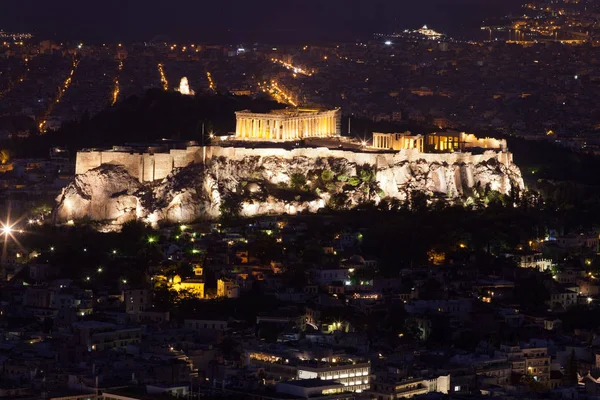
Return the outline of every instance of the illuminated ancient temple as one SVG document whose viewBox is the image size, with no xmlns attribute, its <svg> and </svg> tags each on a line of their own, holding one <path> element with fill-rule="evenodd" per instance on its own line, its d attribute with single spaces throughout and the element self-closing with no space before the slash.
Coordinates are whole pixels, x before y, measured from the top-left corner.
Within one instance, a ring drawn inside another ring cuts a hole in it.
<svg viewBox="0 0 600 400">
<path fill-rule="evenodd" d="M 493 150 L 507 152 L 507 144 L 505 139 L 485 138 L 479 138 L 474 135 L 463 132 L 451 131 L 445 131 L 443 132 L 435 132 L 423 135 L 413 135 L 409 132 L 399 133 L 373 133 L 372 148 L 386 150 L 391 150 L 398 151 L 403 150 L 418 149 L 419 152 L 433 153 L 440 152 L 447 152 L 445 153 L 471 151 L 476 148 Z"/>
<path fill-rule="evenodd" d="M 235 139 L 240 140 L 284 141 L 318 137 L 329 137 L 341 135 L 341 109 L 327 110 L 300 108 L 293 109 L 278 110 L 268 113 L 253 113 L 249 111 L 236 112 L 236 128 Z"/>
</svg>

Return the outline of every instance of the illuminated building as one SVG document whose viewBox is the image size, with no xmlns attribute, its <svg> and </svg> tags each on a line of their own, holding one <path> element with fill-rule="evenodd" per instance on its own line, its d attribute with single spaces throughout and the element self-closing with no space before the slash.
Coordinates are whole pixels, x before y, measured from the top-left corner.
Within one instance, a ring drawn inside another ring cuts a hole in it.
<svg viewBox="0 0 600 400">
<path fill-rule="evenodd" d="M 218 279 L 217 284 L 217 297 L 238 298 L 240 294 L 240 290 L 239 285 L 235 282 L 228 280 Z"/>
<path fill-rule="evenodd" d="M 416 378 L 406 378 L 391 374 L 382 374 L 376 376 L 373 382 L 371 391 L 369 389 L 369 394 L 375 398 L 379 399 L 392 400 L 402 398 L 410 398 L 414 396 L 423 395 L 432 392 L 438 392 L 446 394 L 450 393 L 450 375 L 443 375 L 435 377 L 427 378 L 420 377 Z"/>
<path fill-rule="evenodd" d="M 423 27 L 417 30 L 418 33 L 422 35 L 432 39 L 436 39 L 441 37 L 444 35 L 431 29 L 426 26 L 428 25 L 424 25 Z"/>
<path fill-rule="evenodd" d="M 420 152 L 457 152 L 468 151 L 477 148 L 507 152 L 507 141 L 503 139 L 485 138 L 478 138 L 474 135 L 463 132 L 451 131 L 444 132 L 436 132 L 422 136 L 422 135 L 412 136 L 410 132 L 400 133 L 373 133 L 373 148 L 398 151 L 403 150 L 416 149 Z"/>
<path fill-rule="evenodd" d="M 496 356 L 505 357 L 512 366 L 512 372 L 515 374 L 532 376 L 534 381 L 538 382 L 543 386 L 548 387 L 550 379 L 551 363 L 551 358 L 548 354 L 548 348 L 532 346 L 525 344 L 520 346 L 501 345 L 500 350 L 495 352 Z"/>
<path fill-rule="evenodd" d="M 372 147 L 380 149 L 402 150 L 405 149 L 417 149 L 421 152 L 423 151 L 424 137 L 421 135 L 412 136 L 409 131 L 404 133 L 394 133 L 390 134 L 382 133 L 373 133 L 373 145 Z"/>
<path fill-rule="evenodd" d="M 292 109 L 278 110 L 265 114 L 253 113 L 249 111 L 236 112 L 236 130 L 235 139 L 242 140 L 262 140 L 277 141 L 296 140 L 314 137 L 328 137 L 341 135 L 341 110 L 337 109 L 324 111 L 315 109 L 296 108 Z"/>
<path fill-rule="evenodd" d="M 177 90 L 183 95 L 188 95 L 192 96 L 196 94 L 195 93 L 194 91 L 190 89 L 189 83 L 187 77 L 183 77 L 180 82 L 180 86 Z"/>
<path fill-rule="evenodd" d="M 205 284 L 202 278 L 203 270 L 200 266 L 195 266 L 194 269 L 195 274 L 195 278 L 190 278 L 183 280 L 179 275 L 175 275 L 172 279 L 171 284 L 172 289 L 178 292 L 186 291 L 192 294 L 198 298 L 204 298 L 204 288 Z"/>
<path fill-rule="evenodd" d="M 348 391 L 357 392 L 361 392 L 370 389 L 370 362 L 363 360 L 356 360 L 348 358 L 337 359 L 332 357 L 325 361 L 321 361 L 313 360 L 301 362 L 298 366 L 298 372 L 297 379 L 314 379 L 333 380 L 344 385 Z"/>
<path fill-rule="evenodd" d="M 355 397 L 349 393 L 343 385 L 337 382 L 329 380 L 313 379 L 306 379 L 308 380 L 280 382 L 276 386 L 276 390 L 278 393 L 282 393 L 299 398 L 340 399 L 352 399 Z"/>
</svg>

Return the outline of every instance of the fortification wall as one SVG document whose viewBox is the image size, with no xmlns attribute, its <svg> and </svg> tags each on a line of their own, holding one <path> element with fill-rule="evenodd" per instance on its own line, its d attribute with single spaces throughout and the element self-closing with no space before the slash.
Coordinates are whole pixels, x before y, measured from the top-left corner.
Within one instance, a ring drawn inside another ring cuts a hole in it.
<svg viewBox="0 0 600 400">
<path fill-rule="evenodd" d="M 168 153 L 144 153 L 109 151 L 85 151 L 77 153 L 76 162 L 76 174 L 82 174 L 103 164 L 110 164 L 121 165 L 127 170 L 129 174 L 137 179 L 141 182 L 149 182 L 163 179 L 171 173 L 174 168 L 180 168 L 188 165 L 193 162 L 201 162 L 201 147 L 193 146 L 186 149 L 173 149 Z"/>
<path fill-rule="evenodd" d="M 423 160 L 429 163 L 451 164 L 470 163 L 476 164 L 494 158 L 508 167 L 512 162 L 512 154 L 507 152 L 500 152 L 493 150 L 487 151 L 482 154 L 462 153 L 422 153 L 415 149 L 407 149 L 389 153 L 359 152 L 325 148 L 300 148 L 289 150 L 282 148 L 250 148 L 209 146 L 205 148 L 198 146 L 194 146 L 183 150 L 172 150 L 168 153 L 147 154 L 107 151 L 89 151 L 77 153 L 76 174 L 82 174 L 103 164 L 110 164 L 121 165 L 128 171 L 130 175 L 142 182 L 149 182 L 163 179 L 169 175 L 174 168 L 181 168 L 193 163 L 201 163 L 206 160 L 216 157 L 224 157 L 230 160 L 238 161 L 248 157 L 277 157 L 288 160 L 298 157 L 316 158 L 323 157 L 344 158 L 353 163 L 374 165 L 381 168 L 407 161 Z"/>
<path fill-rule="evenodd" d="M 462 163 L 471 163 L 476 164 L 494 158 L 508 166 L 512 161 L 512 153 L 504 153 L 493 150 L 487 151 L 481 154 L 463 153 L 422 153 L 415 149 L 402 150 L 397 152 L 382 153 L 358 152 L 325 148 L 300 148 L 289 150 L 281 148 L 259 148 L 255 149 L 249 148 L 212 146 L 207 148 L 207 159 L 215 157 L 224 157 L 231 160 L 241 160 L 247 157 L 270 157 L 275 156 L 284 159 L 292 159 L 296 157 L 306 157 L 310 158 L 329 157 L 344 158 L 351 162 L 358 164 L 369 164 L 384 167 L 406 161 L 410 162 L 419 160 L 423 160 L 429 163 L 445 163 L 449 164 Z"/>
</svg>

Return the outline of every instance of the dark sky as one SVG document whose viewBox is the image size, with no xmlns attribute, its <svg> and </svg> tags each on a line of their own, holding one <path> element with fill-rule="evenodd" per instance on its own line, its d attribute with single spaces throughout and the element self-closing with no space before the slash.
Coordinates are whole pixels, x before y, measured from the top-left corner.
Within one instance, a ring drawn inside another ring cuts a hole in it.
<svg viewBox="0 0 600 400">
<path fill-rule="evenodd" d="M 242 42 L 246 43 L 254 41 L 293 42 L 324 40 L 352 40 L 359 37 L 366 37 L 374 31 L 389 31 L 395 28 L 413 28 L 426 24 L 450 33 L 457 32 L 463 27 L 472 27 L 477 25 L 483 17 L 497 15 L 518 9 L 521 0 L 289 0 L 162 0 L 0 0 L 0 29 L 34 31 L 40 36 L 93 41 L 115 41 L 150 40 L 156 35 L 167 35 L 174 39 L 186 39 L 198 41 Z"/>
</svg>

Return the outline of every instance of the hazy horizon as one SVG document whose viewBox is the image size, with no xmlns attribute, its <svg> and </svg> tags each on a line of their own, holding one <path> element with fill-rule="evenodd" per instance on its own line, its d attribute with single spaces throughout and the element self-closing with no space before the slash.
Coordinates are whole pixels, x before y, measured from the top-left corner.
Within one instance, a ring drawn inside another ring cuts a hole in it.
<svg viewBox="0 0 600 400">
<path fill-rule="evenodd" d="M 434 0 L 426 2 L 370 0 L 350 0 L 344 2 L 340 0 L 289 0 L 284 3 L 273 0 L 256 0 L 252 2 L 233 0 L 202 4 L 189 0 L 173 0 L 165 3 L 155 0 L 132 0 L 126 1 L 106 0 L 102 2 L 84 3 L 73 0 L 61 0 L 50 2 L 43 0 L 29 0 L 26 8 L 23 3 L 9 3 L 2 6 L 4 11 L 0 17 L 0 28 L 9 31 L 32 31 L 41 38 L 70 39 L 94 41 L 132 41 L 149 40 L 158 35 L 165 35 L 174 40 L 207 41 L 230 43 L 269 42 L 290 42 L 340 40 L 351 40 L 368 37 L 372 32 L 390 32 L 396 29 L 416 28 L 425 24 L 452 35 L 475 30 L 483 18 L 503 15 L 508 12 L 518 10 L 521 0 Z"/>
</svg>

